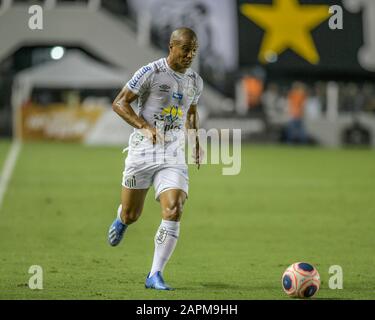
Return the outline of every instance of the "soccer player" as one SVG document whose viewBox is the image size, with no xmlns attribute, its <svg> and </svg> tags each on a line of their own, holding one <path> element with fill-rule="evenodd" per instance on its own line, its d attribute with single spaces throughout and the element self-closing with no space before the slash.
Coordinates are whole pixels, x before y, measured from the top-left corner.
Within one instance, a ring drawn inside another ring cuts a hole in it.
<svg viewBox="0 0 375 320">
<path fill-rule="evenodd" d="M 140 217 L 148 189 L 152 184 L 155 189 L 155 199 L 160 202 L 162 219 L 154 240 L 155 250 L 151 269 L 146 278 L 145 287 L 160 290 L 174 290 L 163 280 L 163 271 L 175 248 L 180 233 L 180 221 L 184 204 L 188 194 L 188 172 L 184 154 L 185 140 L 185 129 L 192 131 L 195 139 L 194 154 L 195 162 L 199 168 L 201 156 L 197 132 L 198 124 L 197 104 L 203 89 L 203 80 L 197 73 L 190 68 L 198 48 L 197 37 L 193 30 L 186 28 L 179 28 L 172 32 L 170 39 L 168 57 L 150 63 L 138 70 L 115 99 L 113 103 L 113 108 L 116 113 L 129 124 L 135 128 L 129 139 L 128 155 L 125 161 L 125 169 L 123 173 L 122 185 L 121 204 L 118 209 L 117 217 L 109 229 L 108 240 L 111 246 L 115 246 L 119 244 L 127 228 Z M 134 112 L 130 104 L 138 99 L 138 115 Z"/>
</svg>

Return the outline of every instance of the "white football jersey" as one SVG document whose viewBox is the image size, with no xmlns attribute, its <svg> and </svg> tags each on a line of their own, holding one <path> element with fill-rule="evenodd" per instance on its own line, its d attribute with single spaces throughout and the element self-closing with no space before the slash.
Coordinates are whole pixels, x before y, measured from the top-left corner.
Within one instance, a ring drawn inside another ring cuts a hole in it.
<svg viewBox="0 0 375 320">
<path fill-rule="evenodd" d="M 178 145 L 182 148 L 185 142 L 184 135 L 184 125 L 186 121 L 186 114 L 191 104 L 197 104 L 203 89 L 203 80 L 196 72 L 188 68 L 184 74 L 174 71 L 168 66 L 166 58 L 162 58 L 147 65 L 140 68 L 128 82 L 125 86 L 131 91 L 139 96 L 138 101 L 138 115 L 143 117 L 151 126 L 155 127 L 162 133 L 164 133 L 164 143 Z M 144 154 L 144 149 L 156 149 L 161 146 L 152 146 L 152 142 L 144 138 L 139 130 L 135 129 L 129 141 L 129 155 L 133 154 L 134 156 Z M 167 147 L 171 150 L 175 150 L 175 148 Z M 166 151 L 166 145 L 164 145 L 164 151 Z"/>
</svg>

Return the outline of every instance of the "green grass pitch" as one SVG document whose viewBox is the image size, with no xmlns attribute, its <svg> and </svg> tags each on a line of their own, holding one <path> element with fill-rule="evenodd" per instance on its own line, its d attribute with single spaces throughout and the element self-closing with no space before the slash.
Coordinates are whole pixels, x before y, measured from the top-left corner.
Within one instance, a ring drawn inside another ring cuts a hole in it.
<svg viewBox="0 0 375 320">
<path fill-rule="evenodd" d="M 318 268 L 322 281 L 321 289 L 313 299 L 375 299 L 375 152 L 368 150 L 335 150 L 266 146 L 242 146 L 242 172 L 236 176 L 222 176 L 220 165 L 203 165 L 199 171 L 194 166 L 190 167 L 190 187 L 189 198 L 185 206 L 178 245 L 165 271 L 165 279 L 177 289 L 169 293 L 144 289 L 144 281 L 152 262 L 154 236 L 161 219 L 159 205 L 153 198 L 153 189 L 149 190 L 143 214 L 139 221 L 130 227 L 121 244 L 114 248 L 107 245 L 107 230 L 114 217 L 119 203 L 124 156 L 120 147 L 87 147 L 76 144 L 30 143 L 23 145 L 0 212 L 0 299 L 289 299 L 281 289 L 281 275 L 287 266 L 296 261 L 310 262 Z M 30 265 L 40 265 L 43 269 L 43 290 L 31 290 L 28 286 Z M 340 290 L 329 290 L 330 265 L 340 265 L 343 269 L 344 288 Z M 0 141 L 0 164 L 3 164 L 10 142 Z"/>
</svg>

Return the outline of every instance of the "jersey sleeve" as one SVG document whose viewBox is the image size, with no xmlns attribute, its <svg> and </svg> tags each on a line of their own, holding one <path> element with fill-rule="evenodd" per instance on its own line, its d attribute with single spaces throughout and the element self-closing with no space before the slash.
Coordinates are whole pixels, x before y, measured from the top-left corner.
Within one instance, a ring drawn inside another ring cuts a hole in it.
<svg viewBox="0 0 375 320">
<path fill-rule="evenodd" d="M 151 78 L 153 68 L 152 68 L 151 64 L 144 66 L 137 70 L 131 79 L 127 82 L 126 87 L 134 93 L 139 96 L 143 94 L 145 92 L 150 88 Z"/>
<path fill-rule="evenodd" d="M 198 75 L 196 91 L 193 101 L 192 100 L 192 104 L 196 105 L 198 102 L 203 90 L 203 79 L 199 76 Z"/>
</svg>

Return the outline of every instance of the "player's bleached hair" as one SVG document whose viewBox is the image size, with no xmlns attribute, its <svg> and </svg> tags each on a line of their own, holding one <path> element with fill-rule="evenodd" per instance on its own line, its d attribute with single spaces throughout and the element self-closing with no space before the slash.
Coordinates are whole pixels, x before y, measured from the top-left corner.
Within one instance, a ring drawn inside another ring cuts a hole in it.
<svg viewBox="0 0 375 320">
<path fill-rule="evenodd" d="M 170 45 L 175 44 L 173 43 L 178 43 L 184 40 L 197 41 L 197 37 L 195 32 L 191 29 L 186 27 L 182 27 L 173 31 L 170 37 Z"/>
</svg>

